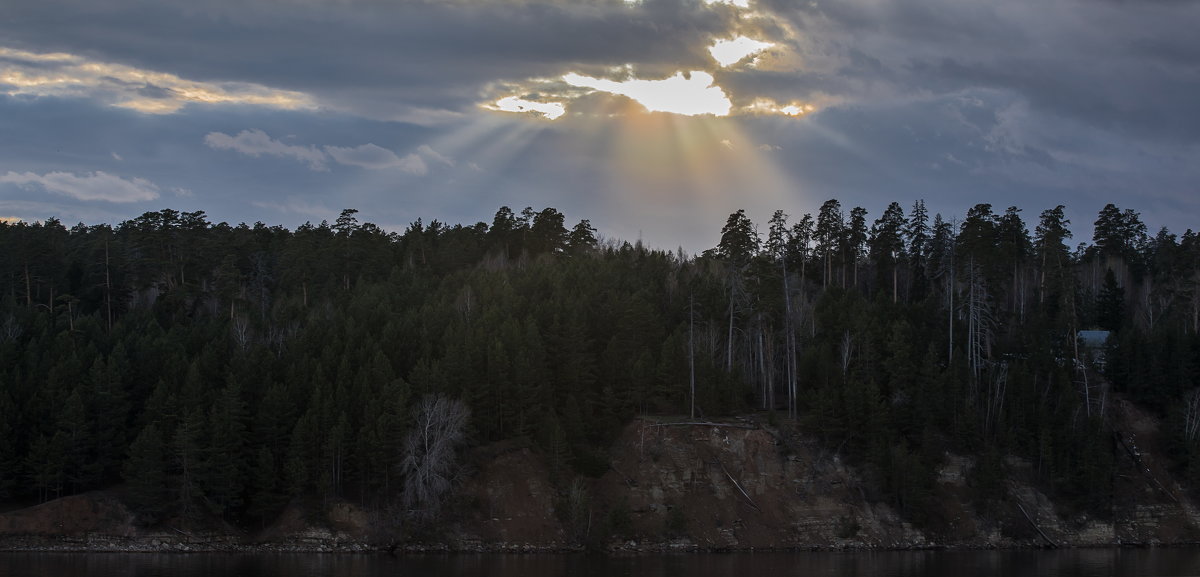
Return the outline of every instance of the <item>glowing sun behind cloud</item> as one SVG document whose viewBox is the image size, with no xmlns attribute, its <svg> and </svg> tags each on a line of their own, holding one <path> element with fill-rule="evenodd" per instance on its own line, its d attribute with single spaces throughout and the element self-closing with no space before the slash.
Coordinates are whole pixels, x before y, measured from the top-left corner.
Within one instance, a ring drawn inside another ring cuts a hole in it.
<svg viewBox="0 0 1200 577">
<path fill-rule="evenodd" d="M 565 108 L 563 104 L 558 102 L 540 102 L 524 99 L 514 96 L 498 99 L 493 105 L 485 106 L 490 109 L 507 112 L 524 112 L 541 115 L 550 120 L 554 120 L 565 114 Z"/>
<path fill-rule="evenodd" d="M 689 116 L 706 115 L 727 116 L 732 108 L 732 103 L 721 87 L 715 86 L 713 75 L 702 71 L 692 71 L 687 77 L 681 71 L 666 79 L 656 80 L 633 79 L 622 81 L 617 81 L 570 73 L 563 76 L 563 80 L 569 85 L 628 97 L 636 101 L 652 112 L 665 112 Z"/>
<path fill-rule="evenodd" d="M 727 67 L 737 63 L 750 56 L 756 54 L 772 47 L 774 43 L 758 41 L 742 35 L 736 38 L 716 41 L 709 49 L 710 55 L 723 67 Z"/>
</svg>

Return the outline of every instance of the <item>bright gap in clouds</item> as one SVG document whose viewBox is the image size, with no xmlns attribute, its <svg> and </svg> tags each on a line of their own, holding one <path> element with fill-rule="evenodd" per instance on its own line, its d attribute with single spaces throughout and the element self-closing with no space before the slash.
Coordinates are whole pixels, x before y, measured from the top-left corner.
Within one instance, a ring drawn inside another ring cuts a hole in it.
<svg viewBox="0 0 1200 577">
<path fill-rule="evenodd" d="M 730 113 L 732 103 L 722 89 L 714 84 L 713 75 L 702 71 L 693 71 L 686 78 L 682 72 L 661 80 L 634 79 L 623 81 L 615 81 L 570 73 L 563 76 L 563 80 L 570 85 L 628 97 L 636 101 L 652 112 L 665 112 L 689 116 L 706 115 L 725 116 Z"/>
<path fill-rule="evenodd" d="M 735 64 L 748 57 L 774 46 L 773 43 L 759 41 L 743 36 L 728 40 L 720 40 L 714 43 L 709 49 L 710 54 L 723 68 Z"/>
<path fill-rule="evenodd" d="M 704 0 L 704 3 L 708 5 L 719 4 L 723 4 L 730 5 L 742 8 L 749 8 L 749 0 Z"/>
<path fill-rule="evenodd" d="M 558 118 L 565 114 L 565 107 L 562 103 L 554 102 L 545 103 L 528 100 L 513 96 L 502 98 L 487 108 L 495 110 L 507 112 L 522 112 L 540 114 L 548 119 L 553 120 Z"/>
</svg>

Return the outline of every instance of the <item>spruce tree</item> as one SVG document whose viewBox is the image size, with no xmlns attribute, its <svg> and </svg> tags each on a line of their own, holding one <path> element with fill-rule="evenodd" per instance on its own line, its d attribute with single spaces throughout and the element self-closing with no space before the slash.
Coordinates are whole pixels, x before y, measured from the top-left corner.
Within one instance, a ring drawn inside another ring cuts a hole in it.
<svg viewBox="0 0 1200 577">
<path fill-rule="evenodd" d="M 4 374 L 0 371 L 0 500 L 7 500 L 11 495 L 13 489 L 17 482 L 18 462 L 16 451 L 16 425 L 17 419 L 16 408 L 7 391 L 7 380 Z"/>
<path fill-rule="evenodd" d="M 1110 267 L 1105 274 L 1104 283 L 1098 296 L 1096 306 L 1096 323 L 1102 329 L 1110 331 L 1117 331 L 1121 327 L 1124 314 L 1124 289 L 1117 282 L 1113 271 Z"/>
<path fill-rule="evenodd" d="M 167 465 L 166 450 L 161 432 L 155 423 L 151 422 L 144 427 L 129 447 L 129 453 L 122 469 L 123 476 L 128 485 L 128 491 L 130 506 L 146 524 L 152 524 L 158 521 L 165 512 L 169 501 L 166 471 Z"/>
</svg>

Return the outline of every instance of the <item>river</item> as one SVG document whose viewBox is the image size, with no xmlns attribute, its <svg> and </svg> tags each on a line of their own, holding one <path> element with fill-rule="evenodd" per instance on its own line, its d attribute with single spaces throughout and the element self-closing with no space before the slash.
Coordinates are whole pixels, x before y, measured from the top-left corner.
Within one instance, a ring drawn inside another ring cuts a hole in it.
<svg viewBox="0 0 1200 577">
<path fill-rule="evenodd" d="M 543 577 L 674 577 L 758 576 L 837 577 L 1145 577 L 1200 576 L 1200 549 L 1078 549 L 1051 551 L 937 551 L 903 552 L 685 554 L 623 556 L 478 554 L 391 556 L 380 554 L 135 554 L 113 553 L 0 553 L 0 577 L 52 576 L 59 577 L 356 577 L 360 576 Z"/>
</svg>

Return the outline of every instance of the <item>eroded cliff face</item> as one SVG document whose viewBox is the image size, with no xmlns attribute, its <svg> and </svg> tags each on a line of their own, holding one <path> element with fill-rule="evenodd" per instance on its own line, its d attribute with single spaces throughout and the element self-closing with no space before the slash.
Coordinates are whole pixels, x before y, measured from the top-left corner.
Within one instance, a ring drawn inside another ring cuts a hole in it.
<svg viewBox="0 0 1200 577">
<path fill-rule="evenodd" d="M 740 422 L 716 425 L 678 425 L 640 420 L 628 426 L 612 448 L 612 470 L 597 481 L 566 483 L 568 489 L 556 491 L 538 454 L 523 448 L 501 454 L 486 465 L 465 489 L 478 511 L 466 520 L 461 532 L 471 543 L 504 543 L 516 547 L 577 541 L 618 549 L 691 548 L 735 549 L 852 546 L 909 547 L 927 545 L 927 541 L 888 508 L 868 504 L 862 499 L 858 478 L 835 457 L 821 457 L 814 452 L 786 455 L 771 432 Z"/>
<path fill-rule="evenodd" d="M 627 503 L 630 514 L 630 534 L 650 542 L 660 535 L 680 537 L 705 548 L 776 548 L 850 546 L 912 547 L 928 544 L 923 535 L 904 522 L 890 508 L 866 502 L 859 478 L 835 455 L 822 453 L 809 444 L 793 443 L 785 448 L 781 438 L 767 430 L 740 422 L 719 425 L 678 425 L 641 420 L 628 427 L 618 443 L 612 471 L 599 482 L 596 492 L 611 503 Z"/>
<path fill-rule="evenodd" d="M 936 521 L 917 529 L 889 505 L 873 500 L 861 473 L 812 439 L 799 434 L 784 435 L 762 423 L 746 420 L 701 424 L 674 423 L 642 418 L 627 426 L 611 450 L 612 468 L 602 479 L 583 483 L 585 504 L 569 490 L 555 489 L 538 454 L 525 448 L 498 455 L 466 488 L 480 511 L 462 525 L 473 544 L 505 543 L 510 548 L 582 541 L 616 550 L 688 549 L 990 547 L 1097 546 L 1132 544 L 1180 544 L 1200 541 L 1200 516 L 1190 497 L 1162 465 L 1158 452 L 1156 423 L 1134 407 L 1123 404 L 1113 410 L 1117 439 L 1096 441 L 1113 443 L 1117 465 L 1112 483 L 1114 507 L 1104 515 L 1072 513 L 1039 490 L 1030 463 L 1009 457 L 1006 496 L 981 513 L 974 508 L 967 481 L 972 459 L 946 454 L 933 492 Z"/>
<path fill-rule="evenodd" d="M 429 549 L 507 551 L 571 550 L 586 546 L 618 551 L 686 550 L 971 547 L 1106 546 L 1130 544 L 1179 544 L 1200 542 L 1200 514 L 1186 491 L 1163 465 L 1156 422 L 1133 406 L 1119 401 L 1110 409 L 1113 437 L 1096 440 L 1112 444 L 1116 465 L 1112 481 L 1113 508 L 1104 515 L 1074 513 L 1039 490 L 1031 464 L 1011 457 L 1006 460 L 1008 479 L 1001 498 L 983 511 L 975 510 L 968 481 L 972 459 L 947 454 L 938 473 L 927 518 L 936 520 L 916 528 L 895 509 L 873 498 L 861 472 L 815 440 L 797 432 L 786 433 L 750 418 L 711 423 L 684 423 L 648 418 L 628 424 L 610 450 L 611 469 L 599 479 L 555 477 L 540 451 L 511 442 L 476 449 L 470 454 L 471 476 L 458 492 L 447 523 L 423 534 L 421 542 L 397 542 L 395 521 L 347 502 L 328 502 L 326 511 L 316 513 L 291 505 L 271 527 L 246 532 L 211 522 L 207 530 L 143 529 L 110 491 L 71 496 L 27 509 L 0 514 L 0 547 L 129 550 L 285 550 L 358 551 L 374 549 Z"/>
<path fill-rule="evenodd" d="M 551 549 L 569 548 L 574 544 L 567 534 L 558 509 L 563 505 L 543 457 L 529 448 L 504 443 L 477 450 L 472 460 L 477 462 L 479 468 L 463 488 L 464 516 L 452 531 L 457 537 L 454 546 L 461 549 L 481 548 L 506 550 Z"/>
</svg>

